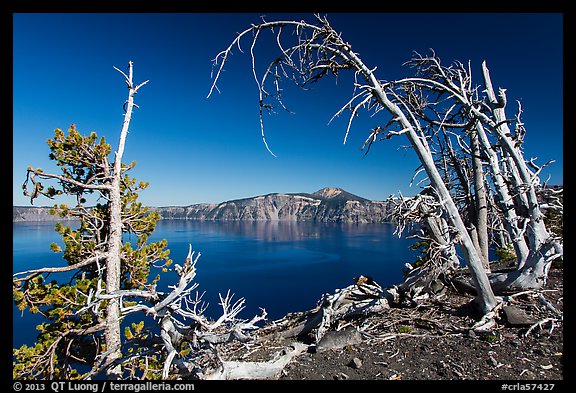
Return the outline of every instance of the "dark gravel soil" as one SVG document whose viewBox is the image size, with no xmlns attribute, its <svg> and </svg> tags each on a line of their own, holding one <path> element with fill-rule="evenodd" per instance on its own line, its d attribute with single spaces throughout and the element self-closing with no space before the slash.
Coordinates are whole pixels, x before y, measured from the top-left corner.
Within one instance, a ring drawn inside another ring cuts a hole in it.
<svg viewBox="0 0 576 393">
<path fill-rule="evenodd" d="M 318 353 L 310 352 L 300 355 L 287 365 L 280 379 L 287 380 L 515 380 L 544 380 L 548 381 L 563 380 L 564 365 L 563 324 L 559 316 L 554 322 L 549 321 L 535 327 L 527 334 L 534 323 L 522 325 L 511 325 L 504 314 L 497 319 L 498 324 L 487 333 L 477 334 L 465 328 L 474 325 L 475 319 L 469 297 L 451 293 L 443 299 L 416 309 L 391 309 L 388 315 L 373 316 L 369 322 L 376 326 L 383 326 L 381 331 L 361 343 Z M 538 322 L 555 315 L 533 294 L 515 296 L 514 305 L 523 310 L 532 322 Z M 563 269 L 552 267 L 546 287 L 539 292 L 558 310 L 563 311 Z M 447 326 L 453 327 L 446 331 Z"/>
</svg>

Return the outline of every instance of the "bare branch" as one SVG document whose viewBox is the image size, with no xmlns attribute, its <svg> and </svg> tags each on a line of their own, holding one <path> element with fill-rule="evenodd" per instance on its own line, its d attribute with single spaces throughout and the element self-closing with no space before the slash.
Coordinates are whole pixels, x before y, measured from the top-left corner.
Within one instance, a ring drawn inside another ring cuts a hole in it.
<svg viewBox="0 0 576 393">
<path fill-rule="evenodd" d="M 97 253 L 96 255 L 88 258 L 82 261 L 75 264 L 63 267 L 58 267 L 48 268 L 50 267 L 29 270 L 12 274 L 14 277 L 26 274 L 31 274 L 31 276 L 23 278 L 16 279 L 24 281 L 32 277 L 42 273 L 54 273 L 65 272 L 78 269 L 86 266 L 96 262 L 99 260 L 107 258 L 108 253 Z"/>
</svg>

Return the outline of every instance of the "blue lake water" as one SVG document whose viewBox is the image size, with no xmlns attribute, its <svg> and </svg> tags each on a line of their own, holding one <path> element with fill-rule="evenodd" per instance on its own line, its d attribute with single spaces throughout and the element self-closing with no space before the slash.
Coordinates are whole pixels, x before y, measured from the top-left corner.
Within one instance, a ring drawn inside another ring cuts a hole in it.
<svg viewBox="0 0 576 393">
<path fill-rule="evenodd" d="M 239 316 L 250 319 L 261 307 L 267 310 L 270 321 L 279 318 L 288 312 L 303 311 L 314 307 L 321 295 L 352 284 L 352 278 L 359 275 L 370 275 L 384 287 L 401 281 L 403 264 L 416 259 L 416 253 L 408 249 L 413 241 L 400 238 L 393 234 L 395 227 L 391 224 L 343 224 L 288 222 L 210 222 L 175 220 L 160 220 L 150 241 L 167 239 L 171 259 L 176 263 L 182 264 L 187 254 L 189 244 L 203 255 L 198 259 L 196 280 L 200 292 L 206 291 L 204 298 L 209 304 L 207 315 L 216 317 L 219 311 L 218 293 L 231 292 L 246 299 L 246 308 Z M 13 223 L 13 272 L 45 266 L 63 266 L 66 262 L 48 248 L 51 242 L 62 244 L 60 236 L 54 232 L 54 223 L 39 222 Z M 34 343 L 36 335 L 35 326 L 43 321 L 42 317 L 25 311 L 23 315 L 14 305 L 13 347 Z M 176 282 L 176 273 L 170 272 L 163 275 L 158 285 L 160 289 Z M 65 280 L 65 275 L 52 275 L 49 279 Z M 136 239 L 125 239 L 134 243 Z"/>
</svg>

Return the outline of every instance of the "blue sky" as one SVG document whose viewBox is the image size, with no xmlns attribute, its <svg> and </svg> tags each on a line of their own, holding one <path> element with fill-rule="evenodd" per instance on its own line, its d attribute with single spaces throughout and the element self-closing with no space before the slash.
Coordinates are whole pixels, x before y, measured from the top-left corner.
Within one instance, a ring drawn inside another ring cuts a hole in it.
<svg viewBox="0 0 576 393">
<path fill-rule="evenodd" d="M 364 197 L 380 201 L 392 193 L 415 194 L 419 189 L 408 185 L 418 163 L 413 152 L 402 148 L 408 141 L 401 137 L 377 143 L 366 157 L 360 148 L 370 129 L 387 120 L 363 112 L 354 122 L 346 146 L 343 142 L 348 116 L 341 116 L 328 125 L 329 119 L 352 97 L 351 74 L 321 81 L 311 91 L 301 92 L 285 82 L 286 104 L 295 114 L 282 113 L 265 117 L 266 137 L 277 158 L 272 157 L 261 142 L 258 114 L 258 91 L 251 72 L 248 40 L 243 44 L 244 54 L 235 49 L 218 84 L 220 91 L 207 98 L 211 84 L 212 59 L 235 38 L 236 33 L 261 20 L 259 13 L 173 14 L 164 13 L 130 14 L 43 14 L 23 13 L 13 15 L 13 204 L 28 205 L 20 190 L 28 165 L 55 172 L 45 140 L 53 136 L 54 128 L 67 129 L 73 122 L 82 133 L 97 132 L 115 147 L 122 122 L 122 105 L 128 93 L 121 76 L 112 66 L 125 69 L 128 60 L 134 61 L 135 81 L 151 80 L 135 98 L 140 108 L 134 113 L 125 151 L 125 162 L 138 162 L 132 175 L 151 184 L 140 196 L 143 203 L 151 206 L 182 205 L 204 202 L 212 203 L 275 192 L 313 192 L 325 186 L 340 187 Z M 338 30 L 369 67 L 377 67 L 378 78 L 389 80 L 408 75 L 410 70 L 401 66 L 416 51 L 423 53 L 432 47 L 444 63 L 471 60 L 476 83 L 480 83 L 480 63 L 486 59 L 495 85 L 507 88 L 508 102 L 522 101 L 526 129 L 525 154 L 541 163 L 553 159 L 557 161 L 543 172 L 543 178 L 551 176 L 550 184 L 563 184 L 563 21 L 562 14 L 542 13 L 493 14 L 327 14 L 331 25 Z M 265 34 L 255 49 L 259 71 L 278 53 L 271 34 Z M 312 14 L 267 14 L 265 20 L 292 19 L 315 21 Z M 53 205 L 46 197 L 35 204 Z"/>
</svg>

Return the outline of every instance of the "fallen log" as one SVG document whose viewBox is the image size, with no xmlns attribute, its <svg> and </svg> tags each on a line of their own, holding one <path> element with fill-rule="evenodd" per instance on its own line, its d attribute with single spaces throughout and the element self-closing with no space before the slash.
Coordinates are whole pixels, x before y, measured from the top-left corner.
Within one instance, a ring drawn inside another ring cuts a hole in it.
<svg viewBox="0 0 576 393">
<path fill-rule="evenodd" d="M 298 342 L 294 342 L 291 346 L 277 353 L 272 360 L 263 362 L 245 361 L 221 361 L 221 366 L 217 369 L 207 373 L 202 379 L 209 380 L 255 380 L 278 379 L 286 365 L 295 357 L 307 350 L 308 345 Z"/>
<path fill-rule="evenodd" d="M 348 318 L 367 315 L 371 313 L 376 313 L 390 308 L 389 302 L 395 302 L 398 298 L 398 294 L 395 288 L 384 290 L 368 276 L 361 276 L 355 279 L 355 284 L 342 289 L 338 289 L 332 294 L 323 295 L 314 309 L 297 315 L 289 315 L 273 323 L 271 329 L 273 333 L 282 338 L 302 337 L 315 330 L 314 341 L 317 345 L 324 335 L 335 322 Z"/>
</svg>

